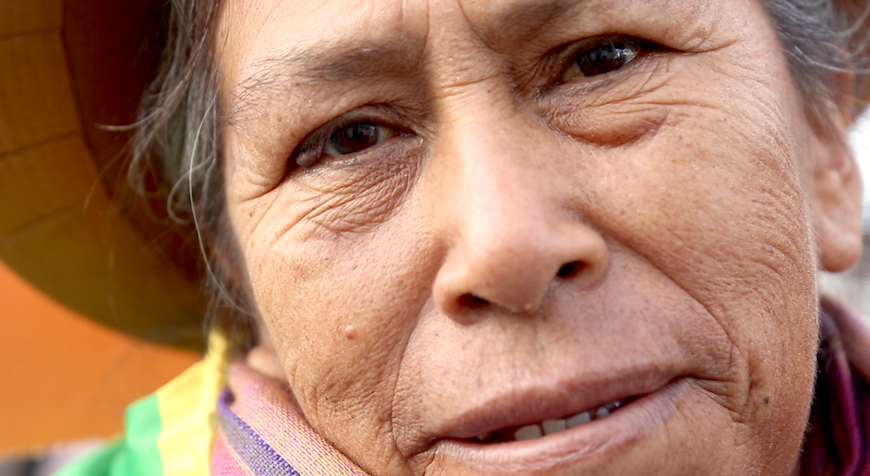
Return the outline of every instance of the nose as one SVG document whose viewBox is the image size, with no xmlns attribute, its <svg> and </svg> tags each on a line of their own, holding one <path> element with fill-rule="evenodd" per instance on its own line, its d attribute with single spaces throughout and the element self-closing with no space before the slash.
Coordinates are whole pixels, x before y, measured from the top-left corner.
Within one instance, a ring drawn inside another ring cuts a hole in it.
<svg viewBox="0 0 870 476">
<path fill-rule="evenodd" d="M 534 313 L 550 290 L 562 284 L 583 288 L 592 286 L 600 280 L 607 268 L 608 250 L 602 235 L 582 221 L 582 211 L 577 208 L 570 178 L 561 172 L 567 168 L 558 166 L 571 158 L 559 156 L 555 134 L 520 113 L 499 114 L 484 107 L 442 126 L 438 145 L 431 155 L 432 164 L 441 164 L 437 212 L 448 240 L 447 255 L 436 276 L 433 291 L 435 302 L 448 315 L 470 308 L 498 306 L 514 313 Z"/>
</svg>

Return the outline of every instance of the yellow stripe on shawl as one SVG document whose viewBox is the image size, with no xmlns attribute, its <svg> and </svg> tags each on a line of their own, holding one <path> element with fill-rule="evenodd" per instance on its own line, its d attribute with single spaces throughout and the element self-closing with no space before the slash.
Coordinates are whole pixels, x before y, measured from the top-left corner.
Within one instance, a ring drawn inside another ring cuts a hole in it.
<svg viewBox="0 0 870 476">
<path fill-rule="evenodd" d="M 206 357 L 156 392 L 162 429 L 157 439 L 157 444 L 163 465 L 163 476 L 208 476 L 210 472 L 210 461 L 211 449 L 215 431 L 214 424 L 214 413 L 219 392 L 225 386 L 226 354 L 226 339 L 213 331 L 209 338 L 208 352 Z"/>
</svg>

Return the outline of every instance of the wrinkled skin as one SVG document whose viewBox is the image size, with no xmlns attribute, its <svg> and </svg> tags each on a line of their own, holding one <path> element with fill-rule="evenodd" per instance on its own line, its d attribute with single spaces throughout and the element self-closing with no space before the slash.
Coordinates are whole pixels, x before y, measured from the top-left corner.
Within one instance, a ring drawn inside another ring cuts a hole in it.
<svg viewBox="0 0 870 476">
<path fill-rule="evenodd" d="M 859 255 L 858 180 L 843 138 L 817 134 L 809 123 L 764 9 L 755 0 L 600 0 L 541 2 L 526 0 L 227 0 L 221 13 L 216 48 L 227 121 L 225 139 L 228 210 L 267 338 L 249 359 L 254 366 L 287 380 L 311 426 L 367 472 L 384 475 L 549 474 L 793 475 L 812 395 L 817 331 L 816 268 L 847 268 Z M 606 418 L 535 440 L 479 444 L 472 438 L 481 433 L 569 415 L 627 396 L 634 400 Z M 632 59 L 593 76 L 579 74 L 576 57 L 603 35 L 618 35 L 650 42 L 632 46 Z M 360 146 L 335 150 L 335 130 L 362 121 L 382 134 Z M 835 129 L 842 135 L 849 120 L 832 104 Z"/>
</svg>

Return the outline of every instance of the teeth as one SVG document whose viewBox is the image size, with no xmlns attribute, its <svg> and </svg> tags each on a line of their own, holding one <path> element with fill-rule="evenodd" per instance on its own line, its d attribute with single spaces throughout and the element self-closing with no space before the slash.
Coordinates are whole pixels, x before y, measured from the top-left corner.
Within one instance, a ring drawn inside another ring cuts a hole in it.
<svg viewBox="0 0 870 476">
<path fill-rule="evenodd" d="M 514 435 L 514 440 L 525 440 L 538 438 L 556 433 L 584 424 L 588 423 L 593 420 L 604 418 L 623 405 L 623 400 L 611 402 L 592 410 L 579 413 L 567 419 L 546 420 L 538 424 L 529 425 L 519 428 Z M 492 432 L 476 437 L 480 441 L 484 441 L 492 436 Z"/>
<path fill-rule="evenodd" d="M 525 426 L 516 431 L 515 436 L 515 440 L 525 440 L 539 438 L 543 436 L 542 429 L 539 425 L 536 424 L 532 425 Z"/>
<path fill-rule="evenodd" d="M 591 421 L 591 416 L 589 412 L 583 412 L 576 415 L 572 417 L 567 420 L 567 424 L 568 428 L 573 428 L 573 427 L 587 423 Z"/>
<path fill-rule="evenodd" d="M 567 422 L 563 419 L 558 420 L 546 420 L 542 422 L 543 433 L 546 435 L 553 434 L 567 429 Z"/>
</svg>

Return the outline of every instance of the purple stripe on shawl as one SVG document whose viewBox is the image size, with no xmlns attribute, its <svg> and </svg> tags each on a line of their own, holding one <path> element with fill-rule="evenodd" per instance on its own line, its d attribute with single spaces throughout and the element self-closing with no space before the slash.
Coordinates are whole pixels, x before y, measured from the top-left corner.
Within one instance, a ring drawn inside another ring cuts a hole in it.
<svg viewBox="0 0 870 476">
<path fill-rule="evenodd" d="M 253 474 L 246 466 L 239 456 L 229 447 L 222 432 L 218 431 L 215 435 L 212 448 L 210 476 L 249 476 Z"/>
<path fill-rule="evenodd" d="M 239 457 L 255 474 L 265 476 L 302 476 L 246 423 L 233 412 L 228 406 L 233 397 L 228 390 L 224 390 L 219 398 L 216 413 L 220 421 L 222 432 L 231 447 Z"/>
<path fill-rule="evenodd" d="M 870 476 L 870 447 L 866 433 L 870 427 L 870 386 L 850 364 L 849 357 L 844 348 L 837 322 L 849 318 L 861 319 L 846 315 L 848 311 L 823 298 L 820 316 L 820 328 L 821 344 L 818 355 L 818 373 L 815 396 L 808 427 L 808 432 L 803 449 L 802 474 L 825 476 Z"/>
</svg>

